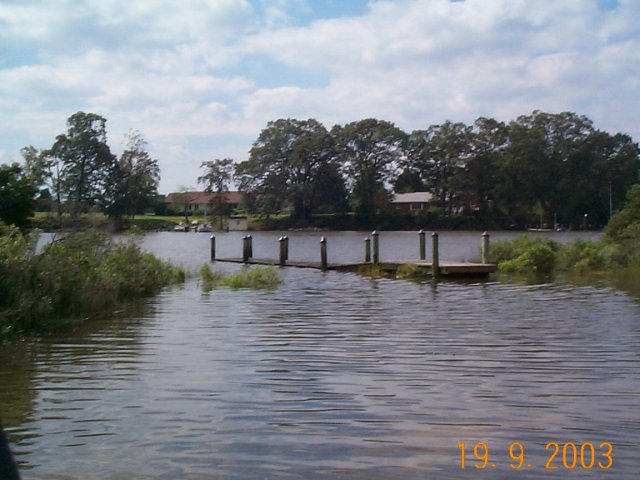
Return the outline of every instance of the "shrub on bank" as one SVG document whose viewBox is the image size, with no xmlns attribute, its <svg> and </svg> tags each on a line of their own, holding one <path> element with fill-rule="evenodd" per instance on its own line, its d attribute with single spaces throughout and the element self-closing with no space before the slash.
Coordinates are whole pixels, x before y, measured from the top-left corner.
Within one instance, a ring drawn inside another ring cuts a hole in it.
<svg viewBox="0 0 640 480">
<path fill-rule="evenodd" d="M 0 337 L 32 331 L 52 330 L 68 321 L 100 313 L 123 301 L 156 293 L 165 286 L 184 281 L 185 271 L 142 251 L 134 242 L 114 242 L 106 235 L 93 230 L 67 236 L 47 244 L 39 255 L 34 253 L 35 239 L 23 236 L 16 228 L 3 226 L 0 229 Z"/>
<path fill-rule="evenodd" d="M 490 257 L 492 262 L 497 264 L 501 271 L 516 273 L 550 273 L 554 270 L 558 248 L 558 244 L 550 240 L 525 236 L 520 236 L 511 241 L 497 241 L 492 244 L 490 251 Z"/>
</svg>

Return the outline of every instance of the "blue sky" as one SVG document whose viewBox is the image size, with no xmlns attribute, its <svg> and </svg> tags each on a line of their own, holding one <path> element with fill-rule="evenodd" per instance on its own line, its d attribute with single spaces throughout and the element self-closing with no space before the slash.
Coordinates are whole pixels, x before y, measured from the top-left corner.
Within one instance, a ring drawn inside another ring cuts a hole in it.
<svg viewBox="0 0 640 480">
<path fill-rule="evenodd" d="M 127 130 L 140 130 L 148 142 L 148 149 L 161 165 L 161 192 L 167 193 L 183 186 L 196 188 L 201 161 L 227 157 L 245 161 L 252 143 L 269 121 L 281 118 L 316 118 L 328 127 L 370 117 L 391 121 L 407 132 L 450 120 L 471 123 L 481 115 L 507 121 L 537 109 L 551 112 L 570 111 L 589 116 L 599 129 L 630 134 L 637 142 L 640 138 L 640 4 L 638 0 L 465 0 L 395 0 L 0 0 L 0 162 L 20 161 L 19 149 L 29 144 L 46 149 L 65 128 L 66 119 L 78 110 L 97 113 L 106 117 L 110 146 L 118 153 Z"/>
</svg>

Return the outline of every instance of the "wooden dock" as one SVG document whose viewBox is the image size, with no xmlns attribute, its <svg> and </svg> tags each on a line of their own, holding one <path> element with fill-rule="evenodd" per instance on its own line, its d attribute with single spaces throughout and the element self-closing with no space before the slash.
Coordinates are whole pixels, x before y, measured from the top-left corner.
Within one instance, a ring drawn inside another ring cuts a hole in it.
<svg viewBox="0 0 640 480">
<path fill-rule="evenodd" d="M 432 235 L 432 261 L 426 261 L 426 234 L 422 229 L 419 233 L 419 244 L 420 260 L 408 260 L 380 261 L 379 256 L 379 235 L 377 231 L 372 232 L 371 238 L 367 237 L 365 241 L 365 257 L 364 262 L 347 263 L 329 263 L 327 256 L 327 240 L 323 236 L 320 241 L 320 262 L 289 260 L 288 250 L 289 240 L 286 236 L 279 238 L 279 259 L 261 259 L 253 257 L 252 236 L 248 235 L 243 238 L 243 256 L 230 258 L 216 258 L 216 250 L 215 237 L 211 235 L 211 261 L 237 263 L 249 265 L 267 265 L 283 267 L 291 267 L 341 271 L 366 272 L 371 269 L 376 269 L 390 275 L 396 275 L 401 268 L 407 271 L 419 272 L 417 276 L 471 278 L 486 277 L 497 270 L 497 266 L 487 261 L 489 249 L 489 235 L 485 232 L 482 236 L 482 263 L 440 261 L 439 252 L 438 235 L 435 231 Z"/>
<path fill-rule="evenodd" d="M 448 262 L 444 261 L 439 263 L 439 271 L 438 276 L 445 277 L 468 278 L 479 278 L 486 277 L 497 270 L 496 264 L 487 264 L 463 262 Z M 277 266 L 303 268 L 316 269 L 323 270 L 321 262 L 301 261 L 286 261 L 284 265 L 281 265 L 278 260 L 251 258 L 246 261 L 241 258 L 217 258 L 213 261 L 253 265 Z M 384 261 L 377 264 L 378 268 L 387 273 L 394 275 L 400 266 L 405 265 L 417 268 L 426 276 L 433 276 L 432 262 L 423 261 L 407 260 L 405 261 Z M 374 263 L 328 263 L 325 270 L 329 270 L 349 272 L 354 272 L 361 271 L 374 266 Z"/>
</svg>

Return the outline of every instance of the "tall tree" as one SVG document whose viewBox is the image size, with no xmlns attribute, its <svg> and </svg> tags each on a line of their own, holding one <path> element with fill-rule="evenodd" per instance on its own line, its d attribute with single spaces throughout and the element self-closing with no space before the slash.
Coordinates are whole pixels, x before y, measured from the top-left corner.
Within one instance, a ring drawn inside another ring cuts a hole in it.
<svg viewBox="0 0 640 480">
<path fill-rule="evenodd" d="M 249 159 L 238 164 L 235 173 L 242 191 L 248 194 L 249 198 L 256 198 L 264 213 L 272 213 L 287 204 L 293 208 L 293 217 L 298 218 L 307 218 L 314 212 L 318 195 L 317 184 L 327 165 L 335 161 L 335 147 L 333 139 L 322 124 L 316 120 L 280 119 L 269 123 L 252 146 Z"/>
<path fill-rule="evenodd" d="M 337 143 L 341 162 L 350 186 L 356 212 L 364 217 L 370 216 L 387 203 L 389 193 L 387 188 L 397 177 L 400 162 L 404 155 L 403 145 L 407 136 L 392 123 L 371 118 L 350 123 L 344 126 L 335 126 L 332 131 Z"/>
<path fill-rule="evenodd" d="M 147 207 L 157 194 L 157 188 L 160 178 L 159 166 L 157 160 L 153 159 L 146 150 L 147 143 L 139 131 L 130 131 L 126 137 L 126 147 L 118 161 L 109 166 L 102 203 L 105 211 L 112 218 L 119 220 L 125 215 L 132 217 Z"/>
<path fill-rule="evenodd" d="M 59 135 L 51 149 L 47 152 L 47 156 L 59 160 L 62 166 L 61 173 L 61 189 L 69 204 L 71 213 L 76 214 L 87 209 L 100 201 L 104 192 L 107 173 L 113 169 L 117 159 L 111 152 L 106 142 L 106 119 L 94 113 L 77 112 L 67 119 L 68 130 L 66 134 Z"/>
<path fill-rule="evenodd" d="M 485 213 L 489 210 L 489 206 L 495 204 L 496 175 L 499 164 L 509 141 L 508 128 L 504 123 L 490 118 L 480 117 L 474 123 L 474 128 L 470 141 L 471 151 L 464 164 L 463 170 L 459 176 L 459 195 L 469 203 L 477 206 L 481 213 Z"/>
<path fill-rule="evenodd" d="M 33 215 L 35 204 L 35 196 L 37 190 L 31 178 L 26 174 L 18 163 L 10 165 L 0 165 L 0 221 L 18 226 L 24 226 L 27 222 L 29 217 Z"/>
<path fill-rule="evenodd" d="M 408 159 L 409 165 L 421 174 L 422 178 L 428 189 L 439 201 L 442 207 L 446 208 L 448 215 L 452 215 L 456 197 L 456 180 L 471 152 L 471 127 L 464 124 L 447 121 L 440 125 L 432 125 L 426 130 L 417 130 L 411 133 L 409 138 Z"/>
<path fill-rule="evenodd" d="M 214 192 L 217 194 L 213 201 L 213 213 L 219 217 L 219 227 L 223 228 L 223 216 L 229 214 L 226 201 L 226 194 L 229 190 L 229 183 L 233 180 L 234 162 L 230 157 L 223 159 L 216 159 L 212 161 L 206 161 L 201 164 L 201 168 L 205 169 L 204 174 L 198 178 L 198 182 L 204 184 L 206 192 Z"/>
</svg>

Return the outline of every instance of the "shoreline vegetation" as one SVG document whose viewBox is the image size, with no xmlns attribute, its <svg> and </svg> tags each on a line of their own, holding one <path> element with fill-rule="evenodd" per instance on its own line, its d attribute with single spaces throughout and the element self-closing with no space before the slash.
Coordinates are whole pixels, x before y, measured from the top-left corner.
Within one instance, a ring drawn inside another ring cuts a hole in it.
<svg viewBox="0 0 640 480">
<path fill-rule="evenodd" d="M 565 272 L 574 274 L 599 273 L 630 271 L 640 271 L 640 184 L 633 186 L 628 192 L 626 205 L 623 210 L 614 216 L 606 227 L 602 238 L 596 241 L 577 239 L 565 244 L 546 239 L 522 236 L 510 241 L 496 241 L 490 247 L 490 261 L 498 265 L 499 272 L 521 274 L 548 274 Z"/>
<path fill-rule="evenodd" d="M 44 333 L 63 328 L 88 318 L 99 316 L 127 301 L 155 294 L 166 286 L 184 282 L 186 274 L 184 270 L 143 251 L 134 241 L 113 241 L 106 233 L 90 230 L 63 236 L 46 245 L 39 254 L 35 252 L 37 236 L 24 234 L 15 227 L 0 224 L 0 340 L 35 333 Z"/>
</svg>

